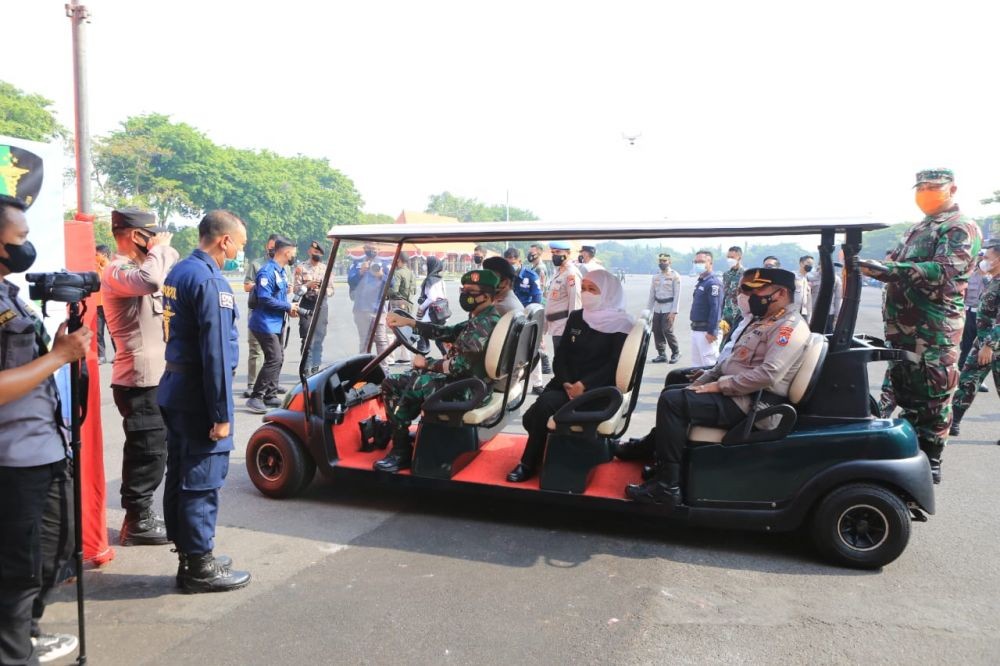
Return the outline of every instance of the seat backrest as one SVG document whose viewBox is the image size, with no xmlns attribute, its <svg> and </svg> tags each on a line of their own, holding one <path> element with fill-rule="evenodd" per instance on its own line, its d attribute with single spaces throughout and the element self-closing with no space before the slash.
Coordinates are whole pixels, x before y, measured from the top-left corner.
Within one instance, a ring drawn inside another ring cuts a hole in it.
<svg viewBox="0 0 1000 666">
<path fill-rule="evenodd" d="M 794 378 L 789 386 L 788 399 L 791 404 L 796 405 L 806 402 L 812 393 L 819 379 L 828 349 L 828 340 L 824 335 L 817 333 L 811 333 L 807 341 L 800 366 Z"/>
<path fill-rule="evenodd" d="M 529 350 L 528 360 L 531 362 L 537 354 L 541 344 L 543 336 L 541 333 L 544 329 L 545 320 L 544 317 L 544 305 L 533 303 L 526 306 L 524 312 L 526 323 L 530 321 L 535 323 L 535 330 L 539 332 L 534 338 L 532 347 Z"/>
<path fill-rule="evenodd" d="M 485 358 L 485 370 L 491 380 L 501 380 L 505 378 L 510 370 L 511 361 L 517 354 L 520 333 L 524 323 L 524 313 L 511 310 L 502 316 L 491 333 L 487 343 Z"/>
<path fill-rule="evenodd" d="M 631 390 L 636 382 L 637 377 L 642 377 L 636 372 L 637 366 L 645 363 L 645 356 L 648 345 L 649 324 L 649 311 L 644 311 L 636 320 L 623 346 L 616 371 L 616 387 L 624 394 Z"/>
</svg>

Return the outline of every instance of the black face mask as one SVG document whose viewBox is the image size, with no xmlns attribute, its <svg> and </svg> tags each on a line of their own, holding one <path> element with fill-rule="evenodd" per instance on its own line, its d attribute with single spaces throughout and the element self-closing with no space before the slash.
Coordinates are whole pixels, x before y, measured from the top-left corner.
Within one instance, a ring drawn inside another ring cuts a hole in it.
<svg viewBox="0 0 1000 666">
<path fill-rule="evenodd" d="M 561 266 L 565 261 L 566 257 L 562 255 L 552 255 L 552 262 L 555 267 Z"/>
<path fill-rule="evenodd" d="M 269 248 L 271 249 L 267 249 L 267 255 L 268 257 L 273 259 L 275 255 L 275 251 L 274 248 Z"/>
<path fill-rule="evenodd" d="M 659 268 L 661 271 L 665 271 L 670 268 L 670 263 L 664 263 L 659 263 Z"/>
<path fill-rule="evenodd" d="M 529 254 L 528 253 L 527 258 L 528 261 L 533 263 L 534 262 L 538 259 L 538 255 L 536 254 Z"/>
<path fill-rule="evenodd" d="M 150 251 L 148 247 L 143 245 L 138 244 L 133 241 L 133 243 L 140 253 L 144 255 L 148 255 L 149 251 Z M 151 237 L 149 236 L 143 236 L 143 237 L 147 243 Z"/>
<path fill-rule="evenodd" d="M 370 259 L 374 258 L 377 254 L 378 253 L 374 250 L 367 250 L 366 248 L 365 252 L 365 256 Z"/>
<path fill-rule="evenodd" d="M 36 257 L 36 249 L 30 241 L 25 241 L 22 245 L 5 244 L 4 248 L 8 254 L 8 258 L 0 258 L 0 263 L 2 263 L 13 273 L 21 273 L 26 271 L 34 264 Z"/>
<path fill-rule="evenodd" d="M 764 296 L 756 294 L 750 294 L 748 300 L 749 309 L 752 315 L 756 317 L 761 317 L 765 315 L 774 299 L 775 292 Z"/>
<path fill-rule="evenodd" d="M 481 265 L 483 261 L 483 257 L 480 255 L 473 255 L 473 261 L 475 265 Z"/>
<path fill-rule="evenodd" d="M 808 273 L 812 271 L 814 267 L 813 264 L 805 264 L 803 268 L 806 273 Z"/>
<path fill-rule="evenodd" d="M 578 263 L 582 264 L 586 263 L 586 261 L 584 255 L 580 254 L 577 259 L 578 261 Z"/>
<path fill-rule="evenodd" d="M 319 255 L 312 254 L 309 258 L 313 263 L 317 263 L 321 260 L 321 256 Z"/>
<path fill-rule="evenodd" d="M 460 306 L 465 312 L 473 312 L 480 304 L 481 295 L 473 295 L 463 294 L 460 299 Z"/>
</svg>

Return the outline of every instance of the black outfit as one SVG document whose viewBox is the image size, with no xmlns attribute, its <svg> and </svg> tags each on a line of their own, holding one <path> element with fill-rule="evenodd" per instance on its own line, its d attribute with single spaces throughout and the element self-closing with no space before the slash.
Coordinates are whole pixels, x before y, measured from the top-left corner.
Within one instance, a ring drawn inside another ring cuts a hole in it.
<svg viewBox="0 0 1000 666">
<path fill-rule="evenodd" d="M 586 390 L 614 385 L 616 372 L 622 349 L 627 337 L 626 333 L 602 333 L 593 329 L 583 320 L 583 310 L 576 310 L 569 314 L 564 332 L 552 361 L 553 377 L 545 387 L 543 392 L 523 415 L 523 426 L 529 435 L 522 458 L 522 464 L 534 471 L 541 463 L 548 432 L 548 419 L 570 400 L 563 387 L 563 383 L 582 382 Z"/>
<path fill-rule="evenodd" d="M 961 370 L 964 366 L 967 358 L 977 337 L 977 310 L 966 308 L 966 318 L 962 338 L 960 344 L 960 355 L 957 367 Z"/>
<path fill-rule="evenodd" d="M 106 351 L 105 332 L 107 328 L 107 324 L 103 304 L 97 307 L 97 328 L 98 350 L 98 357 L 100 362 L 106 362 Z M 114 340 L 112 336 L 111 341 L 112 349 L 115 350 Z"/>
<path fill-rule="evenodd" d="M 73 552 L 74 537 L 72 478 L 67 460 L 34 467 L 0 467 L 0 506 L 6 518 L 0 524 L 0 664 L 26 664 L 33 650 L 29 637 L 39 635 L 38 623 L 44 612 L 47 597 Z"/>
<path fill-rule="evenodd" d="M 273 398 L 277 393 L 280 375 L 284 358 L 284 350 L 281 336 L 273 333 L 260 333 L 256 331 L 249 331 L 258 342 L 264 354 L 265 361 L 258 375 L 253 388 L 253 396 L 262 399 Z"/>
<path fill-rule="evenodd" d="M 166 461 L 166 429 L 157 401 L 158 386 L 146 387 L 129 387 L 113 385 L 112 389 L 115 403 L 123 419 L 123 429 L 126 437 L 123 450 L 122 480 L 120 490 L 122 506 L 129 516 L 136 517 L 152 506 L 155 492 L 164 476 Z"/>
<path fill-rule="evenodd" d="M 661 392 L 657 406 L 655 436 L 656 455 L 659 462 L 668 464 L 680 464 L 687 441 L 688 426 L 693 425 L 705 425 L 722 428 L 730 428 L 743 421 L 747 417 L 734 400 L 719 393 L 696 393 L 686 388 L 669 388 Z"/>
</svg>

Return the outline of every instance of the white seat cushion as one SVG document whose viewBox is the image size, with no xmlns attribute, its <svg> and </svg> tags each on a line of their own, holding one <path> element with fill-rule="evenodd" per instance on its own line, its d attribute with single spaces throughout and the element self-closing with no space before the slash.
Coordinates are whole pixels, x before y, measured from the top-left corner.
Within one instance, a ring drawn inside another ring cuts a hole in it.
<svg viewBox="0 0 1000 666">
<path fill-rule="evenodd" d="M 721 443 L 728 430 L 719 428 L 695 425 L 690 428 L 688 434 L 689 441 L 694 442 L 717 443 Z"/>
</svg>

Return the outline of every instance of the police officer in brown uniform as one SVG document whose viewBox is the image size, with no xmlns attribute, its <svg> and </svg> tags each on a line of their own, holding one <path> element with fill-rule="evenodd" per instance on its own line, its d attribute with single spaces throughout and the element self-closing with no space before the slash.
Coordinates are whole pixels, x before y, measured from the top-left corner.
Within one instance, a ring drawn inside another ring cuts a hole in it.
<svg viewBox="0 0 1000 666">
<path fill-rule="evenodd" d="M 160 545 L 168 543 L 162 517 L 153 512 L 153 495 L 163 478 L 166 460 L 166 431 L 157 402 L 158 385 L 165 368 L 164 352 L 162 286 L 168 272 L 179 259 L 178 252 L 170 246 L 171 233 L 157 223 L 155 214 L 137 209 L 125 209 L 112 211 L 112 230 L 117 243 L 117 254 L 104 270 L 101 289 L 106 319 L 116 350 L 113 366 L 112 389 L 116 405 L 122 417 L 125 436 L 122 467 L 121 504 L 126 512 L 120 533 L 120 545 Z"/>
</svg>

